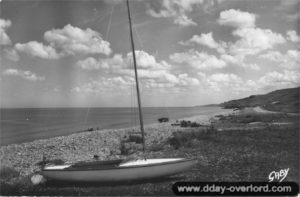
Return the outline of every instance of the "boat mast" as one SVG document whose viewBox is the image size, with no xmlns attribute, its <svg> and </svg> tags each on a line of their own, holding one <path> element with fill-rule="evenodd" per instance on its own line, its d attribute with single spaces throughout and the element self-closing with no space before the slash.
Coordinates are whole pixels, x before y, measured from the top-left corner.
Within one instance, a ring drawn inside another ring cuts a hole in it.
<svg viewBox="0 0 300 197">
<path fill-rule="evenodd" d="M 138 103 L 139 110 L 139 114 L 140 126 L 142 135 L 143 147 L 143 151 L 145 151 L 145 145 L 144 128 L 143 119 L 141 103 L 139 87 L 138 76 L 136 61 L 136 59 L 134 43 L 132 29 L 131 17 L 130 13 L 129 0 L 127 0 L 128 17 L 129 21 L 130 31 L 131 45 L 132 49 L 133 59 L 135 75 L 136 87 Z"/>
</svg>

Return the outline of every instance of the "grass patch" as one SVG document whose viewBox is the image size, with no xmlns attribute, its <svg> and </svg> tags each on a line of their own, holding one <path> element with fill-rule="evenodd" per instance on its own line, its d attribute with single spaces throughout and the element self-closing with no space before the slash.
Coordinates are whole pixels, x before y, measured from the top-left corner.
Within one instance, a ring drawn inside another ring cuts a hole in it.
<svg viewBox="0 0 300 197">
<path fill-rule="evenodd" d="M 196 122 L 187 121 L 185 120 L 181 120 L 183 121 L 179 121 L 181 122 L 179 123 L 181 127 L 199 127 L 202 125 Z"/>
<path fill-rule="evenodd" d="M 20 175 L 19 171 L 18 171 L 14 168 L 10 166 L 6 165 L 1 165 L 0 172 L 0 176 L 2 180 L 5 180 L 10 179 L 16 177 L 18 177 Z"/>
<path fill-rule="evenodd" d="M 129 135 L 127 142 L 133 142 L 138 144 L 142 144 L 143 143 L 143 139 L 141 135 L 139 134 L 133 134 Z"/>
<path fill-rule="evenodd" d="M 284 122 L 288 120 L 292 122 L 296 122 L 299 121 L 299 116 L 292 116 L 285 113 L 264 114 L 254 113 L 247 113 L 243 114 L 238 114 L 236 115 L 234 114 L 226 116 L 221 116 L 220 119 L 222 121 L 227 121 L 233 123 L 242 123 L 261 122 L 269 123 L 272 122 Z"/>
<path fill-rule="evenodd" d="M 120 152 L 122 155 L 126 155 L 131 154 L 135 152 L 140 151 L 142 148 L 143 139 L 140 133 L 130 133 L 129 135 L 125 135 L 120 141 Z"/>
<path fill-rule="evenodd" d="M 167 140 L 167 144 L 171 145 L 172 146 L 176 149 L 178 149 L 181 147 L 190 147 L 197 146 L 198 142 L 196 141 L 207 140 L 215 140 L 214 135 L 216 135 L 216 129 L 215 131 L 214 127 L 204 127 L 206 128 L 196 129 L 192 129 L 188 131 L 180 131 L 174 132 L 172 136 Z"/>
<path fill-rule="evenodd" d="M 165 144 L 163 143 L 156 143 L 152 144 L 149 148 L 146 149 L 149 151 L 158 152 L 159 151 L 163 151 L 164 149 Z"/>
<path fill-rule="evenodd" d="M 30 178 L 29 176 L 25 177 L 20 176 L 20 172 L 8 164 L 2 164 L 1 162 L 0 175 L 0 195 L 5 195 L 3 196 L 10 195 L 26 195 L 27 192 L 31 192 L 34 188 L 34 187 L 31 183 Z"/>
</svg>

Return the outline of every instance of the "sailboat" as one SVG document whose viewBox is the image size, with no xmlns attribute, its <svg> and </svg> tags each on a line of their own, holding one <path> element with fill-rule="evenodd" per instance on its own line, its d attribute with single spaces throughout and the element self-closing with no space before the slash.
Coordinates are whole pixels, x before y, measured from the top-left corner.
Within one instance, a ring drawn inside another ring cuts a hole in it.
<svg viewBox="0 0 300 197">
<path fill-rule="evenodd" d="M 89 182 L 93 181 L 100 182 L 107 182 L 130 181 L 150 179 L 169 176 L 180 173 L 189 169 L 196 163 L 196 159 L 174 158 L 163 158 L 149 159 L 145 158 L 141 159 L 126 161 L 121 160 L 99 161 L 80 162 L 72 164 L 56 165 L 50 164 L 42 167 L 41 174 L 47 179 L 52 179 L 64 181 L 72 181 Z M 134 44 L 130 11 L 129 0 L 127 0 L 127 7 L 130 30 L 131 46 L 132 50 L 136 85 L 137 96 L 139 111 L 139 116 L 143 147 L 143 151 L 145 151 L 145 140 L 143 120 L 140 94 L 139 87 L 138 76 Z"/>
</svg>

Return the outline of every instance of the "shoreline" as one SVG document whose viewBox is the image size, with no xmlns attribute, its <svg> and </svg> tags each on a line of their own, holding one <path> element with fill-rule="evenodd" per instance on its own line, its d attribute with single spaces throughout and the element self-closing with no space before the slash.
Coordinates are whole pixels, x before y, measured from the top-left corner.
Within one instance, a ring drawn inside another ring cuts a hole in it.
<svg viewBox="0 0 300 197">
<path fill-rule="evenodd" d="M 68 196 L 79 195 L 93 196 L 112 195 L 128 195 L 137 193 L 147 195 L 160 194 L 164 191 L 166 195 L 172 194 L 171 187 L 172 181 L 125 185 L 118 187 L 105 186 L 101 187 L 90 185 L 86 187 L 74 184 L 67 184 L 62 187 L 58 185 L 43 185 L 39 186 L 33 185 L 30 180 L 32 173 L 38 173 L 40 167 L 36 164 L 41 161 L 44 153 L 48 160 L 55 160 L 59 162 L 68 162 L 68 164 L 79 161 L 92 161 L 95 154 L 99 155 L 99 160 L 128 159 L 136 159 L 142 157 L 150 158 L 181 157 L 197 159 L 198 165 L 192 170 L 180 175 L 181 179 L 193 181 L 266 181 L 271 169 L 277 169 L 287 166 L 292 169 L 287 178 L 288 181 L 297 181 L 299 177 L 297 159 L 298 151 L 299 121 L 298 117 L 282 114 L 272 115 L 255 111 L 251 109 L 238 110 L 218 116 L 214 114 L 207 115 L 206 120 L 213 116 L 217 122 L 211 122 L 210 126 L 190 127 L 172 126 L 173 120 L 166 123 L 157 123 L 145 126 L 146 144 L 146 152 L 141 152 L 140 136 L 137 136 L 138 128 L 110 129 L 78 133 L 67 136 L 45 139 L 23 144 L 0 147 L 1 166 L 4 173 L 1 182 L 2 194 L 29 195 L 64 195 Z M 130 137 L 125 139 L 130 151 L 123 151 L 120 141 L 125 136 Z M 250 171 L 245 172 L 245 164 Z M 289 123 L 278 125 L 273 123 Z"/>
<path fill-rule="evenodd" d="M 182 118 L 177 119 L 180 121 L 183 120 L 188 121 L 195 122 L 199 123 L 204 126 L 208 125 L 214 120 L 216 116 L 221 115 L 225 116 L 231 114 L 235 113 L 234 112 L 233 109 L 226 109 L 226 111 L 220 112 L 215 112 L 208 115 L 204 115 L 190 116 Z M 224 108 L 223 110 L 225 110 Z"/>
<path fill-rule="evenodd" d="M 135 126 L 133 127 L 114 129 L 103 129 L 99 130 L 78 132 L 68 135 L 60 136 L 44 139 L 38 139 L 33 141 L 16 144 L 5 145 L 0 147 L 0 160 L 2 165 L 10 166 L 19 171 L 21 176 L 28 176 L 41 168 L 36 164 L 41 161 L 44 155 L 48 160 L 60 159 L 66 162 L 71 163 L 88 160 L 93 160 L 94 155 L 98 155 L 100 160 L 117 159 L 126 157 L 129 155 L 122 155 L 120 149 L 122 139 L 126 138 L 129 134 L 139 132 L 139 126 Z M 145 154 L 151 154 L 151 145 L 156 144 L 160 144 L 172 136 L 173 132 L 185 129 L 180 127 L 171 126 L 171 124 L 176 121 L 172 119 L 165 123 L 152 123 L 145 125 L 145 135 L 146 147 L 149 147 Z M 201 123 L 205 122 L 209 125 L 209 120 L 216 115 L 225 113 L 228 114 L 233 111 L 226 112 L 217 112 L 207 115 L 200 115 L 177 119 L 180 120 L 189 120 Z M 134 155 L 139 154 L 140 150 L 132 154 Z"/>
<path fill-rule="evenodd" d="M 70 135 L 54 137 L 45 139 L 40 139 L 29 142 L 8 145 L 0 147 L 0 159 L 2 164 L 14 167 L 16 170 L 20 171 L 20 174 L 24 176 L 29 175 L 40 168 L 36 164 L 42 160 L 43 156 L 50 160 L 55 159 L 60 159 L 66 162 L 72 163 L 84 160 L 92 160 L 94 155 L 98 155 L 100 159 L 109 159 L 108 157 L 113 154 L 120 155 L 118 151 L 120 144 L 120 140 L 128 133 L 137 129 L 133 127 L 120 129 L 110 129 L 91 131 L 85 131 L 78 133 L 74 133 Z M 146 128 L 147 128 L 152 125 L 147 125 Z"/>
<path fill-rule="evenodd" d="M 64 110 L 60 111 L 60 110 L 45 111 L 38 109 L 33 109 L 36 111 L 11 111 L 5 112 L 3 117 L 1 119 L 2 127 L 1 136 L 1 146 L 31 142 L 35 140 L 52 138 L 53 137 L 64 136 L 87 131 L 113 129 L 120 129 L 138 126 L 138 120 L 132 111 L 125 108 L 126 110 L 121 111 L 121 115 L 117 110 L 110 110 L 106 111 L 101 109 L 91 109 L 91 114 L 89 118 L 87 118 L 87 112 L 81 111 L 74 109 L 68 111 Z M 214 112 L 221 112 L 225 110 L 220 107 L 206 107 L 202 108 L 189 108 L 185 109 L 173 108 L 167 109 L 155 108 L 151 108 L 145 111 L 144 121 L 144 125 L 157 123 L 159 118 L 163 117 L 167 117 L 170 119 L 180 119 L 189 116 L 193 116 L 203 114 L 208 115 Z M 15 115 L 20 113 L 20 115 Z"/>
</svg>

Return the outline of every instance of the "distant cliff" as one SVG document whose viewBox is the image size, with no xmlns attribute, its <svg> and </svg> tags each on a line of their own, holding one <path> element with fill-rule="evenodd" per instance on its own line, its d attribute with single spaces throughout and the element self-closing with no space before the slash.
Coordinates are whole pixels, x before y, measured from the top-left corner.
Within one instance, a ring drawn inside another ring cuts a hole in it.
<svg viewBox="0 0 300 197">
<path fill-rule="evenodd" d="M 248 97 L 241 99 L 233 100 L 222 103 L 219 105 L 225 108 L 238 108 L 251 107 L 260 106 L 265 109 L 273 111 L 287 112 L 300 113 L 299 105 L 300 101 L 300 87 L 296 87 L 298 88 L 293 88 L 277 90 L 263 95 L 252 95 Z"/>
</svg>

